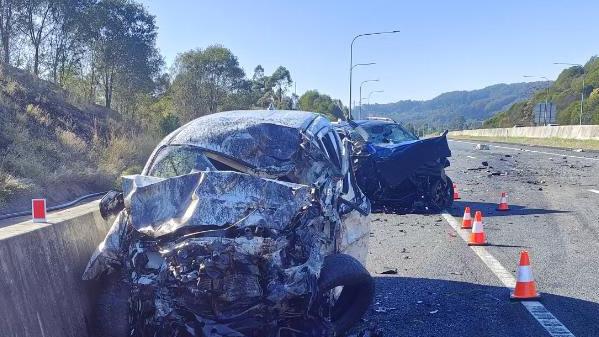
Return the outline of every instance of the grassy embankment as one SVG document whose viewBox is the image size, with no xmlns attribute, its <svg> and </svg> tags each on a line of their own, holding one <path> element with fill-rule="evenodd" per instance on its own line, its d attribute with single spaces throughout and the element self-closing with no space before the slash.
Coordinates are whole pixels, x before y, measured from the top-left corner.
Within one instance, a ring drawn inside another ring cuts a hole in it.
<svg viewBox="0 0 599 337">
<path fill-rule="evenodd" d="M 0 213 L 28 208 L 31 197 L 43 197 L 48 199 L 50 204 L 72 199 L 83 194 L 102 191 L 115 187 L 121 174 L 139 171 L 143 163 L 158 140 L 155 136 L 133 131 L 123 122 L 118 113 L 94 104 L 82 103 L 52 83 L 41 80 L 26 72 L 12 67 L 0 66 Z"/>
</svg>

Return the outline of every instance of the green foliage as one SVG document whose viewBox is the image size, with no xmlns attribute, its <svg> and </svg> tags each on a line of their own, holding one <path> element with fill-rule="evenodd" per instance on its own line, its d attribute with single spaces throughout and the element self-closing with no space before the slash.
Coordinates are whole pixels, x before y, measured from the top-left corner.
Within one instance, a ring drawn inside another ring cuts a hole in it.
<svg viewBox="0 0 599 337">
<path fill-rule="evenodd" d="M 316 112 L 324 115 L 328 118 L 332 120 L 336 120 L 340 117 L 338 115 L 340 111 L 335 112 L 335 109 L 339 109 L 340 102 L 334 100 L 329 96 L 324 94 L 320 94 L 317 90 L 307 90 L 299 99 L 299 106 L 300 110 Z"/>
<path fill-rule="evenodd" d="M 162 115 L 160 120 L 159 123 L 160 130 L 162 135 L 167 135 L 181 126 L 179 120 L 179 119 L 176 115 L 169 113 L 165 113 L 167 114 Z"/>
<path fill-rule="evenodd" d="M 175 110 L 185 121 L 222 110 L 226 100 L 246 85 L 244 72 L 240 67 L 237 58 L 230 50 L 219 45 L 213 45 L 203 50 L 199 49 L 188 51 L 181 54 L 176 58 L 173 86 L 172 86 Z"/>
<path fill-rule="evenodd" d="M 535 93 L 532 98 L 523 105 L 520 103 L 515 104 L 505 111 L 498 114 L 485 122 L 485 127 L 510 127 L 516 124 L 529 125 L 533 125 L 533 121 L 534 115 L 532 110 L 536 103 L 544 102 L 547 99 L 555 104 L 558 112 L 557 117 L 557 123 L 564 125 L 578 124 L 582 121 L 583 124 L 599 124 L 599 95 L 597 94 L 599 86 L 599 58 L 594 56 L 583 67 L 573 66 L 562 71 L 555 82 L 547 90 L 540 90 Z M 583 113 L 581 118 L 581 104 L 580 100 L 581 96 L 581 92 L 584 92 L 585 101 L 583 107 Z"/>
<path fill-rule="evenodd" d="M 483 127 L 486 128 L 507 127 L 511 127 L 515 125 L 530 126 L 532 125 L 533 113 L 532 114 L 533 104 L 529 101 L 525 101 L 523 102 L 519 102 L 514 104 L 506 111 L 497 114 L 484 122 Z"/>
<path fill-rule="evenodd" d="M 275 70 L 271 76 L 264 76 L 264 70 L 260 64 L 255 69 L 251 87 L 258 99 L 256 103 L 258 107 L 267 108 L 272 104 L 277 109 L 292 109 L 292 99 L 286 96 L 286 94 L 293 82 L 289 70 L 281 65 Z"/>
<path fill-rule="evenodd" d="M 280 109 L 295 109 L 299 96 L 288 94 L 293 82 L 290 70 L 280 65 L 268 76 L 262 66 L 256 66 L 252 79 L 246 76 L 235 55 L 227 48 L 217 45 L 180 53 L 170 73 L 163 70 L 164 64 L 156 46 L 157 29 L 155 17 L 137 0 L 1 0 L 0 5 L 0 199 L 8 200 L 13 193 L 31 192 L 57 186 L 69 186 L 67 194 L 76 194 L 106 188 L 114 183 L 119 174 L 138 172 L 158 140 L 191 119 L 217 111 L 274 107 Z M 316 92 L 309 109 L 331 117 L 342 114 L 342 103 Z M 76 186 L 83 186 L 79 193 Z"/>
<path fill-rule="evenodd" d="M 155 45 L 157 33 L 155 18 L 146 11 L 141 4 L 126 0 L 102 0 L 90 9 L 90 21 L 88 37 L 93 41 L 91 47 L 93 57 L 104 93 L 105 106 L 110 109 L 115 91 L 119 100 L 121 110 L 131 110 L 134 103 L 135 94 L 152 92 L 154 84 L 153 80 L 162 65 L 162 60 Z"/>
</svg>

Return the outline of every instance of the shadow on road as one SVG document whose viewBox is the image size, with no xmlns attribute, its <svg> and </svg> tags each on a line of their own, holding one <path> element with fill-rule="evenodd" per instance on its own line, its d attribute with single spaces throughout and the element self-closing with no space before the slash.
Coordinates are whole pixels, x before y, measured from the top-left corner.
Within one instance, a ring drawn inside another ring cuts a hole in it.
<svg viewBox="0 0 599 337">
<path fill-rule="evenodd" d="M 447 280 L 416 278 L 375 276 L 376 288 L 376 297 L 372 308 L 366 318 L 368 324 L 382 328 L 385 336 L 440 336 L 444 337 L 463 336 L 549 336 L 520 303 L 509 301 L 509 289 L 502 287 Z M 567 327 L 578 337 L 587 336 L 599 336 L 599 322 L 597 318 L 599 311 L 599 304 L 574 298 L 542 293 L 542 303 Z"/>
<path fill-rule="evenodd" d="M 509 211 L 497 211 L 497 203 L 479 202 L 463 200 L 455 200 L 452 207 L 449 211 L 453 216 L 461 218 L 463 215 L 465 207 L 470 207 L 473 214 L 473 216 L 475 211 L 482 211 L 484 217 L 489 217 L 513 215 L 536 215 L 558 213 L 568 213 L 571 211 L 553 210 L 547 209 L 529 208 L 518 205 L 509 205 L 510 209 Z"/>
</svg>

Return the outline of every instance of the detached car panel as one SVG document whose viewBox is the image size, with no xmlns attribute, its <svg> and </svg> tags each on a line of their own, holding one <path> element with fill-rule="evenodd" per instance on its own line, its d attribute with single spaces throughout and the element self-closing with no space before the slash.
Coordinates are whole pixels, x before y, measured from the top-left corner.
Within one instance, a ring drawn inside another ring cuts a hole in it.
<svg viewBox="0 0 599 337">
<path fill-rule="evenodd" d="M 99 308 L 127 308 L 124 323 L 122 315 L 114 317 L 115 310 L 99 310 L 98 336 L 331 336 L 345 332 L 364 314 L 373 296 L 373 280 L 363 266 L 367 253 L 370 204 L 357 185 L 350 160 L 351 147 L 348 140 L 341 140 L 327 119 L 313 113 L 292 111 L 235 111 L 210 115 L 191 122 L 166 137 L 157 147 L 148 161 L 141 175 L 123 177 L 123 206 L 106 238 L 92 257 L 83 275 L 84 279 L 104 279 L 106 283 Z"/>
</svg>

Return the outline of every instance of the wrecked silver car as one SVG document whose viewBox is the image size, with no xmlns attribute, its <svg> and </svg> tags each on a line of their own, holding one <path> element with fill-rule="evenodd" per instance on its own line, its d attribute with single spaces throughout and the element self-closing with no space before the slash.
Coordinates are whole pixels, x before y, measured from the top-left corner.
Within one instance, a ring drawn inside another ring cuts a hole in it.
<svg viewBox="0 0 599 337">
<path fill-rule="evenodd" d="M 141 175 L 123 176 L 123 194 L 114 193 L 101 202 L 103 215 L 119 211 L 111 229 L 92 257 L 83 275 L 85 280 L 100 279 L 102 290 L 98 298 L 97 335 L 102 336 L 249 336 L 339 336 L 358 321 L 370 305 L 374 291 L 373 279 L 363 266 L 367 252 L 370 204 L 355 182 L 350 160 L 350 144 L 340 139 L 327 119 L 317 114 L 297 111 L 231 111 L 201 117 L 174 131 L 156 147 Z"/>
</svg>

